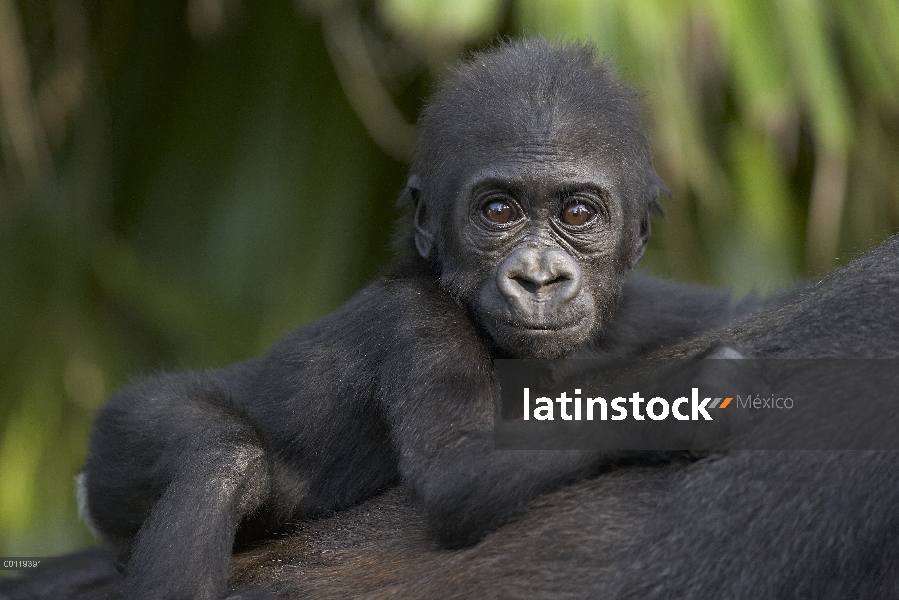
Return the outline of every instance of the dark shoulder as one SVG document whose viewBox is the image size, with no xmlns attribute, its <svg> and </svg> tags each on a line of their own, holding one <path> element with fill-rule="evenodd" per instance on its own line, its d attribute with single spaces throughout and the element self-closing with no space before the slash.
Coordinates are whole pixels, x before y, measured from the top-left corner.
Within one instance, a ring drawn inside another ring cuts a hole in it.
<svg viewBox="0 0 899 600">
<path fill-rule="evenodd" d="M 438 285 L 434 277 L 421 261 L 393 265 L 387 272 L 357 293 L 336 310 L 319 320 L 302 326 L 275 343 L 273 351 L 306 349 L 311 346 L 321 347 L 348 346 L 366 347 L 390 345 L 398 338 L 456 335 L 463 331 L 474 333 L 475 329 L 466 311 Z"/>
<path fill-rule="evenodd" d="M 606 327 L 592 340 L 587 344 L 587 352 L 601 356 L 630 358 L 641 356 L 665 346 L 693 338 L 704 333 L 715 330 L 752 313 L 761 302 L 753 297 L 734 304 L 730 291 L 685 284 L 657 278 L 632 270 L 625 280 L 618 309 Z"/>
</svg>

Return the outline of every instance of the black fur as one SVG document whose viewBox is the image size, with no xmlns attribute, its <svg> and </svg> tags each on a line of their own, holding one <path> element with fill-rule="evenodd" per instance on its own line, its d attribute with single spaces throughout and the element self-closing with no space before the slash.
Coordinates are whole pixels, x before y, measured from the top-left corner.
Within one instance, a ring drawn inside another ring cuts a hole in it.
<svg viewBox="0 0 899 600">
<path fill-rule="evenodd" d="M 438 549 L 428 534 L 426 518 L 399 487 L 333 517 L 302 523 L 294 535 L 237 554 L 232 562 L 232 586 L 251 583 L 284 598 L 464 598 L 483 597 L 664 599 L 668 598 L 795 599 L 896 598 L 899 588 L 899 453 L 888 451 L 742 451 L 695 462 L 619 469 L 536 498 L 516 518 L 474 546 L 453 552 Z M 698 355 L 726 344 L 751 357 L 834 358 L 899 358 L 899 316 L 894 307 L 899 288 L 899 236 L 776 308 L 759 314 L 745 323 L 664 353 L 669 356 Z M 63 564 L 17 581 L 0 582 L 0 592 L 12 600 L 111 600 L 123 597 L 121 582 L 108 559 L 95 551 L 78 571 Z M 899 430 L 895 399 L 878 397 L 859 402 L 856 409 Z M 821 381 L 822 392 L 839 383 Z"/>
<path fill-rule="evenodd" d="M 728 295 L 627 274 L 642 254 L 649 234 L 648 221 L 661 187 L 639 122 L 636 96 L 584 47 L 558 47 L 528 40 L 476 55 L 452 74 L 423 113 L 421 148 L 405 194 L 415 215 L 400 238 L 399 258 L 386 274 L 332 314 L 281 339 L 265 356 L 220 370 L 146 377 L 118 392 L 98 414 L 85 470 L 86 517 L 126 563 L 126 595 L 130 598 L 220 598 L 226 594 L 226 576 L 232 544 L 257 540 L 284 530 L 292 522 L 344 509 L 399 481 L 424 508 L 431 531 L 447 546 L 469 545 L 497 527 L 538 494 L 593 472 L 617 458 L 593 452 L 492 452 L 493 357 L 553 357 L 582 354 L 635 357 L 723 324 L 745 309 L 731 307 Z"/>
<path fill-rule="evenodd" d="M 232 563 L 232 585 L 256 584 L 284 598 L 431 598 L 435 597 L 622 598 L 837 599 L 852 598 L 891 599 L 899 593 L 899 451 L 742 451 L 695 462 L 619 469 L 566 487 L 533 500 L 519 516 L 474 546 L 453 552 L 438 549 L 428 534 L 427 519 L 399 487 L 332 517 L 301 524 L 293 536 L 239 553 Z M 899 235 L 778 307 L 764 312 L 735 327 L 663 353 L 668 356 L 699 355 L 726 344 L 753 358 L 899 358 L 899 314 L 894 308 L 899 289 Z M 0 591 L 12 599 L 92 600 L 122 598 L 122 585 L 107 559 L 95 553 L 80 571 L 58 567 L 19 581 L 0 583 Z M 856 409 L 899 431 L 899 418 L 893 397 L 875 397 L 859 402 Z M 819 381 L 824 393 L 839 382 Z"/>
</svg>

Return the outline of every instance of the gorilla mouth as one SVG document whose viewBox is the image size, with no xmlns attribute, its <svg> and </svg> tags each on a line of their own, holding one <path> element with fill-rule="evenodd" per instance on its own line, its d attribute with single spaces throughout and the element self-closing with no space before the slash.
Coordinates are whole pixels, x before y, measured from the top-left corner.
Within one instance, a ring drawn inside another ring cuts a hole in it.
<svg viewBox="0 0 899 600">
<path fill-rule="evenodd" d="M 584 327 L 588 318 L 583 315 L 576 315 L 571 319 L 569 314 L 569 318 L 556 320 L 550 319 L 533 320 L 517 318 L 510 316 L 506 316 L 501 323 L 503 327 L 524 332 L 563 332 Z"/>
<path fill-rule="evenodd" d="M 520 321 L 506 320 L 494 321 L 493 327 L 488 325 L 487 329 L 497 346 L 503 349 L 513 357 L 521 358 L 554 359 L 563 357 L 586 338 L 590 330 L 589 319 L 582 318 L 573 321 L 555 322 L 532 322 L 524 323 Z"/>
<path fill-rule="evenodd" d="M 591 322 L 589 314 L 584 314 L 580 311 L 564 311 L 568 314 L 521 315 L 507 309 L 485 321 L 489 329 L 498 329 L 512 335 L 518 334 L 523 335 L 550 335 L 554 334 L 569 335 L 574 331 L 590 328 Z M 487 323 L 492 320 L 492 327 Z"/>
<path fill-rule="evenodd" d="M 576 336 L 582 331 L 588 329 L 586 319 L 578 319 L 573 321 L 553 322 L 523 323 L 519 321 L 504 320 L 498 323 L 500 331 L 504 330 L 507 336 L 513 337 L 547 339 L 557 338 L 561 339 Z"/>
</svg>

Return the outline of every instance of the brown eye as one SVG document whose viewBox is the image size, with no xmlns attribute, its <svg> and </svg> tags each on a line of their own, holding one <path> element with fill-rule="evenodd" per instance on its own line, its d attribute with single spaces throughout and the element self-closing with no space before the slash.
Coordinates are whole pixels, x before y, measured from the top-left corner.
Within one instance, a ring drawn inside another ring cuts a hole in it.
<svg viewBox="0 0 899 600">
<path fill-rule="evenodd" d="M 500 201 L 494 201 L 486 204 L 483 209 L 483 214 L 490 222 L 498 224 L 506 224 L 511 222 L 517 218 L 517 212 L 515 208 L 506 202 Z"/>
<path fill-rule="evenodd" d="M 565 224 L 573 226 L 581 226 L 591 221 L 596 216 L 596 211 L 591 207 L 583 203 L 577 202 L 570 202 L 564 206 L 561 217 L 561 219 Z"/>
</svg>

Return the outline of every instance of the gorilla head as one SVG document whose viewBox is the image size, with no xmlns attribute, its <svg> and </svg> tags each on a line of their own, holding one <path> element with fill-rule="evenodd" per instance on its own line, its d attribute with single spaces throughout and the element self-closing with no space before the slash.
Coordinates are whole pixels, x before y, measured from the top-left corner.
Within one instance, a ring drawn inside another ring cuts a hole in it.
<svg viewBox="0 0 899 600">
<path fill-rule="evenodd" d="M 421 143 L 407 191 L 415 206 L 414 242 L 417 252 L 431 263 L 443 287 L 479 321 L 499 355 L 541 358 L 560 357 L 600 331 L 616 308 L 624 273 L 641 258 L 649 235 L 649 219 L 663 185 L 653 169 L 649 148 L 640 123 L 638 94 L 617 79 L 609 66 L 596 60 L 591 47 L 559 47 L 531 41 L 498 47 L 456 68 L 437 92 L 421 117 Z"/>
</svg>

